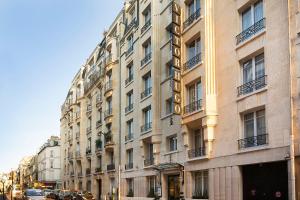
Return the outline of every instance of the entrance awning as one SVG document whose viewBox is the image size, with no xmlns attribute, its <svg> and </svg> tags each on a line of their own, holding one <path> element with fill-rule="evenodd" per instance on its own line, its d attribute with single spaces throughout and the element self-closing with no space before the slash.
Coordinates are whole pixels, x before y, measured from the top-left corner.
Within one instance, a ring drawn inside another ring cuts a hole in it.
<svg viewBox="0 0 300 200">
<path fill-rule="evenodd" d="M 179 163 L 161 163 L 157 165 L 152 166 L 154 167 L 153 168 L 159 171 L 161 171 L 175 169 L 181 170 L 183 167 L 183 165 Z"/>
</svg>

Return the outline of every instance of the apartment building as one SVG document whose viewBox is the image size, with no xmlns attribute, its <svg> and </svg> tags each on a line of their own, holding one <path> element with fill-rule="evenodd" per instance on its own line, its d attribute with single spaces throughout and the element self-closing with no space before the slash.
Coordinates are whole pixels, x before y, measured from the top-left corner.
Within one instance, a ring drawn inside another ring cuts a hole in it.
<svg viewBox="0 0 300 200">
<path fill-rule="evenodd" d="M 40 148 L 39 152 L 37 154 L 37 171 L 38 181 L 39 185 L 45 187 L 53 189 L 60 189 L 61 187 L 61 170 L 60 165 L 61 167 L 60 160 L 61 162 L 60 153 L 60 138 L 56 136 L 51 136 Z"/>
<path fill-rule="evenodd" d="M 158 197 L 163 200 L 192 199 L 203 199 L 228 200 L 280 198 L 285 199 L 300 199 L 299 180 L 300 173 L 299 118 L 298 120 L 300 49 L 300 2 L 296 0 L 283 1 L 279 0 L 224 0 L 220 1 L 206 0 L 162 0 L 158 1 L 146 0 L 125 1 L 123 8 L 107 32 L 75 77 L 65 102 L 62 107 L 61 129 L 64 177 L 64 188 L 91 191 L 98 199 L 112 197 L 123 199 L 152 199 Z"/>
</svg>

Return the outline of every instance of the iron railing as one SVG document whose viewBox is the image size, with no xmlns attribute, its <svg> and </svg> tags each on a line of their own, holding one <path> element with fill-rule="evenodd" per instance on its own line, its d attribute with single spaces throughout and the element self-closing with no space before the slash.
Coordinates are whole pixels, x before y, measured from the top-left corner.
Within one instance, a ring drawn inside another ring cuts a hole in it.
<svg viewBox="0 0 300 200">
<path fill-rule="evenodd" d="M 133 18 L 131 22 L 128 24 L 127 23 L 125 27 L 124 34 L 126 34 L 130 29 L 131 31 L 131 28 L 135 26 L 137 23 L 137 22 L 136 18 Z"/>
<path fill-rule="evenodd" d="M 104 112 L 104 118 L 106 118 L 112 115 L 112 108 L 110 108 L 105 111 Z"/>
<path fill-rule="evenodd" d="M 150 123 L 147 123 L 141 126 L 141 131 L 142 133 L 152 129 L 152 122 L 148 122 Z"/>
<path fill-rule="evenodd" d="M 95 168 L 95 173 L 101 173 L 102 171 L 102 167 L 99 167 Z"/>
<path fill-rule="evenodd" d="M 149 28 L 151 24 L 151 20 L 150 18 L 147 22 L 146 21 L 144 25 L 141 29 L 141 34 L 147 30 L 148 28 L 148 26 Z"/>
<path fill-rule="evenodd" d="M 152 87 L 149 87 L 145 89 L 141 94 L 141 99 L 142 99 L 148 96 L 152 93 Z"/>
<path fill-rule="evenodd" d="M 254 35 L 261 30 L 265 28 L 265 18 L 264 18 L 259 21 L 255 23 L 251 26 L 245 30 L 240 33 L 240 34 L 236 36 L 236 43 L 237 45 L 242 42 L 246 40 L 252 36 Z"/>
<path fill-rule="evenodd" d="M 143 66 L 149 61 L 150 61 L 152 55 L 151 52 L 145 55 L 145 56 L 141 61 L 141 66 Z"/>
<path fill-rule="evenodd" d="M 262 76 L 254 80 L 248 82 L 242 85 L 237 88 L 238 92 L 238 96 L 244 95 L 252 92 L 256 90 L 258 90 L 266 86 L 267 84 L 267 75 L 263 75 L 265 76 Z"/>
<path fill-rule="evenodd" d="M 199 99 L 199 100 L 191 102 L 191 103 L 185 106 L 184 107 L 184 114 L 188 114 L 196 111 L 201 109 L 202 107 L 202 99 Z"/>
<path fill-rule="evenodd" d="M 249 137 L 242 139 L 238 140 L 238 144 L 240 149 L 251 147 L 253 147 L 267 144 L 268 140 L 268 134 L 261 134 L 256 136 L 250 137 Z"/>
<path fill-rule="evenodd" d="M 105 92 L 106 92 L 112 89 L 112 80 L 110 80 L 106 82 L 104 86 L 104 88 Z"/>
<path fill-rule="evenodd" d="M 86 150 L 86 155 L 89 155 L 87 156 L 91 155 L 92 151 L 91 152 L 91 147 L 87 147 Z"/>
<path fill-rule="evenodd" d="M 188 150 L 188 156 L 190 159 L 193 158 L 204 156 L 206 155 L 205 147 L 200 147 L 202 148 L 197 148 Z"/>
<path fill-rule="evenodd" d="M 129 112 L 133 110 L 133 103 L 129 104 L 126 108 L 125 106 L 125 113 Z"/>
<path fill-rule="evenodd" d="M 200 17 L 200 11 L 201 9 L 200 8 L 198 9 L 185 20 L 183 24 L 183 28 L 185 29 L 189 26 L 197 19 Z"/>
<path fill-rule="evenodd" d="M 201 55 L 200 53 L 196 55 L 190 59 L 185 63 L 183 65 L 183 70 L 185 71 L 191 69 L 197 65 L 197 64 L 201 62 Z"/>
<path fill-rule="evenodd" d="M 112 164 L 108 164 L 107 167 L 107 171 L 110 171 L 115 170 L 115 164 L 113 162 Z"/>
<path fill-rule="evenodd" d="M 145 167 L 149 166 L 154 165 L 154 158 L 152 157 L 149 158 L 144 160 L 144 165 Z"/>
</svg>

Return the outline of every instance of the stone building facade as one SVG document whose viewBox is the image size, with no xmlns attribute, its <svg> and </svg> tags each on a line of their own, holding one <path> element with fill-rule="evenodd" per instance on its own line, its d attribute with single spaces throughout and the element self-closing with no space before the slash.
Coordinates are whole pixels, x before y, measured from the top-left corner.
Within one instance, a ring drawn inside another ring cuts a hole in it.
<svg viewBox="0 0 300 200">
<path fill-rule="evenodd" d="M 164 200 L 185 199 L 238 200 L 251 198 L 255 196 L 259 199 L 279 197 L 286 199 L 300 199 L 299 180 L 300 173 L 299 116 L 300 22 L 300 0 L 185 0 L 133 0 L 125 2 L 124 6 L 100 42 L 75 77 L 62 108 L 61 123 L 63 184 L 65 189 L 89 190 L 99 199 L 107 197 L 142 200 L 160 197 Z"/>
</svg>

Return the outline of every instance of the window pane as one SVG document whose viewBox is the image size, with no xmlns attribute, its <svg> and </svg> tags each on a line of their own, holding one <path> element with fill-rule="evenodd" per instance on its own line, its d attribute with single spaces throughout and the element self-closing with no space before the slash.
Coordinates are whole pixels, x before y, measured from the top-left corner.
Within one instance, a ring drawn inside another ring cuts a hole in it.
<svg viewBox="0 0 300 200">
<path fill-rule="evenodd" d="M 249 114 L 244 115 L 244 133 L 246 138 L 249 137 L 253 137 L 254 135 L 254 115 L 253 113 L 249 113 Z"/>
<path fill-rule="evenodd" d="M 256 79 L 264 76 L 265 74 L 264 59 L 264 54 L 261 54 L 255 57 L 255 77 Z"/>
<path fill-rule="evenodd" d="M 253 80 L 252 65 L 252 60 L 251 60 L 247 61 L 247 62 L 243 64 L 243 82 L 244 84 L 249 82 Z"/>
<path fill-rule="evenodd" d="M 200 10 L 200 0 L 196 0 L 196 12 L 199 8 Z"/>
<path fill-rule="evenodd" d="M 265 121 L 265 110 L 261 110 L 256 112 L 257 128 L 257 135 L 261 135 L 266 133 L 265 128 L 266 130 Z"/>
<path fill-rule="evenodd" d="M 193 85 L 191 86 L 190 86 L 188 90 L 189 92 L 189 103 L 190 103 L 194 102 L 196 98 L 194 97 L 196 97 L 195 90 L 195 86 Z"/>
<path fill-rule="evenodd" d="M 197 92 L 197 99 L 195 100 L 199 100 L 202 99 L 202 85 L 200 81 L 196 83 L 198 84 L 196 86 Z"/>
<path fill-rule="evenodd" d="M 251 26 L 252 25 L 251 14 L 251 8 L 249 8 L 249 9 L 242 13 L 242 29 L 245 30 Z"/>
<path fill-rule="evenodd" d="M 261 20 L 262 18 L 263 20 L 263 5 L 262 1 L 257 2 L 254 6 L 254 23 L 255 23 Z"/>
</svg>

